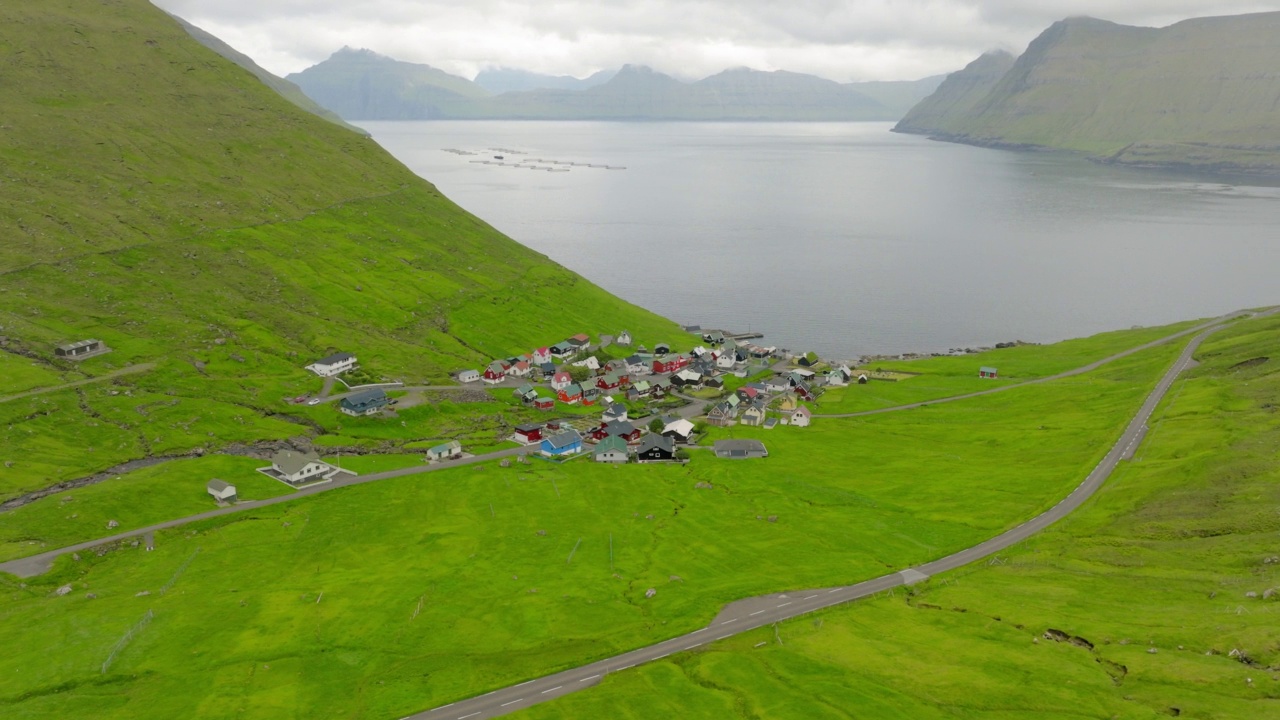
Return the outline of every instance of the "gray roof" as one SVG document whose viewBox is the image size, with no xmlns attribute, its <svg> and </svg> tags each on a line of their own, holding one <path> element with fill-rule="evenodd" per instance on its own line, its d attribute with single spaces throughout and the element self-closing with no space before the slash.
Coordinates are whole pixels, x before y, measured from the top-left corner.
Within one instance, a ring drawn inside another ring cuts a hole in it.
<svg viewBox="0 0 1280 720">
<path fill-rule="evenodd" d="M 627 435 L 633 433 L 636 429 L 634 425 L 627 421 L 620 421 L 616 420 L 608 422 L 605 426 L 606 433 L 611 436 L 620 435 Z"/>
<path fill-rule="evenodd" d="M 628 412 L 626 406 L 619 403 L 614 403 L 609 406 L 605 412 L 616 415 L 621 414 Z"/>
<path fill-rule="evenodd" d="M 286 450 L 277 453 L 272 459 L 273 465 L 286 475 L 292 475 L 302 470 L 308 464 L 312 462 L 322 462 L 318 454 L 312 451 L 308 452 L 302 452 Z"/>
<path fill-rule="evenodd" d="M 552 449 L 559 449 L 567 447 L 573 444 L 582 442 L 582 437 L 575 429 L 569 429 L 550 438 L 545 439 L 544 442 L 548 443 Z"/>
<path fill-rule="evenodd" d="M 341 402 L 341 406 L 356 410 L 362 410 L 374 406 L 380 406 L 386 404 L 389 400 L 384 391 L 380 389 L 375 388 L 373 389 L 363 390 L 343 398 Z"/>
<path fill-rule="evenodd" d="M 744 439 L 740 440 L 719 440 L 714 443 L 714 452 L 719 457 L 745 458 L 754 456 L 759 457 L 767 456 L 767 450 L 762 442 L 755 440 Z"/>
<path fill-rule="evenodd" d="M 626 442 L 622 437 L 612 436 L 606 438 L 598 443 L 595 448 L 594 453 L 597 456 L 606 452 L 613 451 L 628 452 L 628 447 Z"/>
<path fill-rule="evenodd" d="M 672 438 L 656 434 L 649 434 L 643 438 L 637 451 L 642 453 L 657 447 L 669 452 L 674 452 L 674 441 Z"/>
<path fill-rule="evenodd" d="M 521 424 L 516 426 L 514 430 L 521 431 L 528 431 L 539 430 L 544 426 L 541 424 Z"/>
<path fill-rule="evenodd" d="M 321 365 L 333 365 L 350 359 L 354 359 L 354 354 L 347 352 L 339 352 L 316 361 L 314 364 Z"/>
<path fill-rule="evenodd" d="M 225 491 L 229 488 L 233 488 L 235 487 L 219 479 L 212 479 L 207 484 L 207 489 L 212 491 L 219 492 Z"/>
<path fill-rule="evenodd" d="M 58 349 L 65 352 L 84 347 L 95 345 L 100 343 L 100 340 L 87 339 L 58 346 Z"/>
<path fill-rule="evenodd" d="M 461 450 L 461 445 L 456 439 L 443 444 L 430 448 L 429 453 L 436 454 L 442 454 L 456 449 Z"/>
</svg>

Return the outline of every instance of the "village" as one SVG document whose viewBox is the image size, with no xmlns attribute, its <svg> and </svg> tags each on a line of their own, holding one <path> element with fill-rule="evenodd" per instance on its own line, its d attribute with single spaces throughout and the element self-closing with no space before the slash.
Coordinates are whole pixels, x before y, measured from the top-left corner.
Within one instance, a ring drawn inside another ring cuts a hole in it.
<svg viewBox="0 0 1280 720">
<path fill-rule="evenodd" d="M 579 334 L 525 353 L 494 360 L 482 369 L 465 369 L 453 374 L 460 386 L 473 385 L 491 390 L 510 388 L 511 397 L 524 406 L 554 415 L 551 420 L 518 424 L 509 438 L 539 457 L 557 462 L 586 456 L 603 463 L 685 462 L 690 450 L 707 448 L 723 459 L 767 458 L 767 450 L 760 441 L 729 440 L 706 446 L 697 444 L 707 426 L 807 427 L 814 417 L 809 406 L 827 387 L 870 382 L 869 373 L 856 373 L 844 364 L 823 363 L 813 352 L 799 355 L 749 342 L 760 335 L 736 335 L 724 331 L 686 326 L 685 330 L 701 337 L 701 344 L 679 353 L 664 341 L 650 347 L 635 343 L 629 332 L 600 336 L 594 344 L 588 334 Z M 375 417 L 393 408 L 397 400 L 388 394 L 390 387 L 355 386 L 338 401 L 338 412 L 355 417 Z M 322 378 L 335 378 L 359 366 L 356 354 L 341 351 L 305 367 Z M 459 442 L 453 441 L 427 452 L 424 461 L 438 462 L 466 456 Z M 599 415 L 582 413 L 589 407 L 599 408 Z M 573 411 L 565 417 L 557 416 L 556 409 Z"/>
</svg>

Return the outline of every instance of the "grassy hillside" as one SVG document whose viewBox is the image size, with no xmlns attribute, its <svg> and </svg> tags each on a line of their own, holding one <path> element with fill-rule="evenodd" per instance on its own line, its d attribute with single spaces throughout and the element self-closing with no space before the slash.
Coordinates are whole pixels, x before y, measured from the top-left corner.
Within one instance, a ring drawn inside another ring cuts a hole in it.
<svg viewBox="0 0 1280 720">
<path fill-rule="evenodd" d="M 152 363 L 154 368 L 101 385 L 0 403 L 5 471 L 0 476 L 0 499 L 143 457 L 217 447 L 228 442 L 312 434 L 310 427 L 283 414 L 282 396 L 317 391 L 320 383 L 301 366 L 336 349 L 356 351 L 372 377 L 441 381 L 449 372 L 584 332 L 593 335 L 629 328 L 639 341 L 681 340 L 676 325 L 620 300 L 504 236 L 441 196 L 371 141 L 298 109 L 240 68 L 194 41 L 174 20 L 144 0 L 89 4 L 59 0 L 0 5 L 0 84 L 6 88 L 6 116 L 0 138 L 0 221 L 9 231 L 0 247 L 0 329 L 0 396 L 106 374 L 133 364 Z M 116 352 L 76 364 L 53 358 L 54 345 L 88 337 L 105 340 Z M 119 418 L 100 407 L 104 402 L 122 410 Z"/>
<path fill-rule="evenodd" d="M 366 131 L 346 123 L 335 113 L 322 107 L 309 97 L 296 85 L 267 71 L 246 55 L 236 50 L 217 37 L 175 15 L 175 20 L 196 40 L 220 55 L 248 71 L 265 84 L 299 107 L 359 134 L 368 135 Z"/>
<path fill-rule="evenodd" d="M 1074 515 L 998 558 L 933 579 L 923 585 L 787 622 L 606 679 L 600 687 L 515 715 L 521 718 L 644 718 L 673 714 L 739 718 L 1137 718 L 1182 717 L 1250 720 L 1275 716 L 1280 708 L 1280 635 L 1275 622 L 1280 594 L 1266 592 L 1280 586 L 1280 520 L 1279 417 L 1275 407 L 1280 394 L 1280 318 L 1245 322 L 1208 341 L 1197 356 L 1202 363 L 1167 397 L 1134 461 L 1122 465 L 1096 498 Z M 1062 632 L 1061 641 L 1045 636 L 1052 630 Z"/>
<path fill-rule="evenodd" d="M 697 452 L 689 466 L 605 466 L 585 461 L 500 468 L 496 463 L 374 483 L 158 534 L 155 553 L 128 547 L 61 560 L 50 574 L 22 581 L 0 579 L 0 622 L 14 651 L 0 656 L 0 709 L 6 716 L 134 718 L 309 715 L 377 718 L 394 717 L 693 629 L 709 620 L 722 603 L 745 595 L 848 582 L 945 554 L 1011 526 L 1057 502 L 1092 467 L 1180 348 L 1172 345 L 1149 350 L 1085 376 L 969 401 L 862 420 L 823 421 L 804 429 L 733 428 L 716 436 L 759 437 L 770 446 L 769 460 L 744 464 Z M 209 471 L 235 479 L 236 462 L 184 461 L 166 483 L 155 470 L 137 473 L 124 483 L 64 494 L 0 516 L 7 551 L 27 538 L 68 539 L 117 512 L 126 528 L 165 502 L 184 507 Z M 112 645 L 149 610 L 153 618 L 103 673 Z M 53 591 L 67 582 L 73 592 L 59 597 Z"/>
<path fill-rule="evenodd" d="M 896 132 L 924 134 L 939 133 L 952 119 L 968 116 L 977 104 L 984 100 L 995 86 L 1014 64 L 1015 56 L 1003 51 L 995 51 L 984 54 L 961 70 L 947 76 L 934 92 L 913 106 L 895 127 Z"/>
<path fill-rule="evenodd" d="M 1160 29 L 1128 27 L 1084 17 L 1056 22 L 1037 39 L 981 101 L 929 115 L 927 105 L 904 129 L 977 144 L 1045 147 L 1072 150 L 1120 163 L 1174 165 L 1265 172 L 1280 171 L 1280 116 L 1275 112 L 1280 99 L 1280 12 L 1249 15 L 1194 19 Z"/>
</svg>

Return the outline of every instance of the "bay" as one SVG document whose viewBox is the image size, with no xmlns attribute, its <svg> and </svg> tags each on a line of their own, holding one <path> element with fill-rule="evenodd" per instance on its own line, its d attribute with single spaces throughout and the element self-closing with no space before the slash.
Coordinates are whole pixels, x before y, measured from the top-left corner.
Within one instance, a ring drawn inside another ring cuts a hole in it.
<svg viewBox="0 0 1280 720">
<path fill-rule="evenodd" d="M 1211 316 L 1242 308 L 1280 303 L 1280 188 L 1264 182 L 1105 166 L 1068 156 L 972 148 L 890 133 L 886 123 L 658 123 L 500 122 L 362 122 L 386 149 L 456 202 L 508 235 L 624 298 L 684 324 L 766 333 L 766 343 L 835 357 L 972 347 L 1013 340 L 1048 342 L 1122 328 Z M 554 164 L 550 161 L 626 167 L 618 170 Z"/>
</svg>

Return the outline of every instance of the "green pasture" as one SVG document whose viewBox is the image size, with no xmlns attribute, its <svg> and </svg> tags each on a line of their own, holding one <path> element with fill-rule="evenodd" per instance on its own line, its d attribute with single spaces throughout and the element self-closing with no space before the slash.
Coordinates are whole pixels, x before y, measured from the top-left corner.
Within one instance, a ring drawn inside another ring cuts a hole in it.
<svg viewBox="0 0 1280 720">
<path fill-rule="evenodd" d="M 1274 716 L 1280 699 L 1279 597 L 1264 598 L 1268 589 L 1280 587 L 1280 465 L 1280 418 L 1274 410 L 1280 389 L 1280 319 L 1245 322 L 1212 338 L 1197 355 L 1203 364 L 1177 385 L 1155 415 L 1146 441 L 1084 508 L 1025 543 L 998 556 L 916 586 L 790 621 L 607 678 L 601 686 L 515 715 L 524 718 L 652 717 L 705 707 L 726 718 L 806 718 L 891 717 L 930 718 L 1258 718 Z M 1081 642 L 1057 642 L 1044 636 L 1051 628 Z"/>
<path fill-rule="evenodd" d="M 849 582 L 934 558 L 989 536 L 1057 502 L 1100 457 L 1177 349 L 1168 347 L 1143 353 L 1088 376 L 968 402 L 863 420 L 825 421 L 806 429 L 731 431 L 740 437 L 758 432 L 772 451 L 767 461 L 734 463 L 697 453 L 689 466 L 601 466 L 585 460 L 560 466 L 540 461 L 504 469 L 495 463 L 374 483 L 159 534 L 153 554 L 126 547 L 103 557 L 64 558 L 47 576 L 5 583 L 0 621 L 18 651 L 0 660 L 0 702 L 23 718 L 92 713 L 99 717 L 216 717 L 243 709 L 246 717 L 272 717 L 288 705 L 294 712 L 373 717 L 397 716 L 684 632 L 707 622 L 724 602 L 759 593 Z M 100 666 L 114 643 L 149 608 L 156 617 L 103 676 Z M 189 560 L 189 567 L 163 596 L 156 594 Z M 51 590 L 70 581 L 74 592 L 57 598 Z"/>
</svg>

